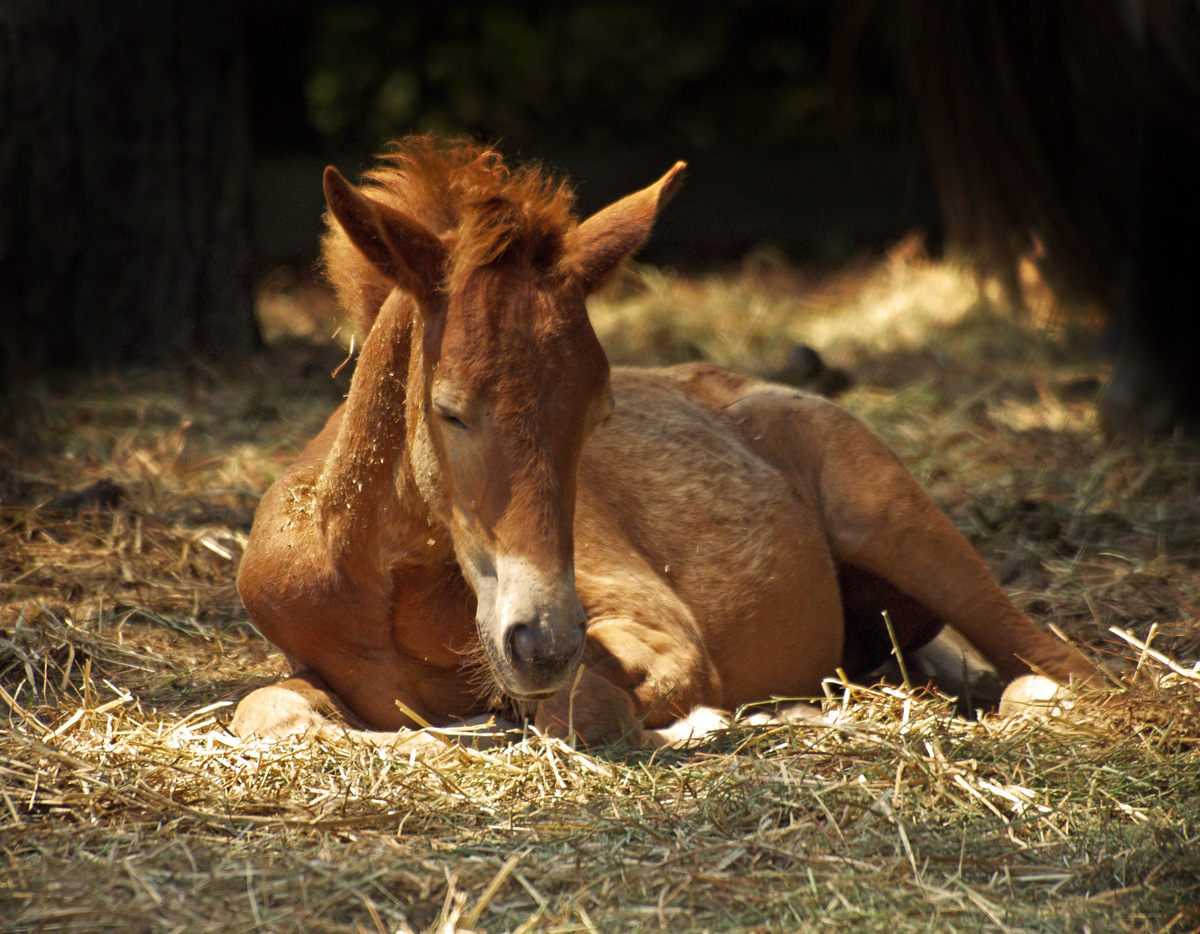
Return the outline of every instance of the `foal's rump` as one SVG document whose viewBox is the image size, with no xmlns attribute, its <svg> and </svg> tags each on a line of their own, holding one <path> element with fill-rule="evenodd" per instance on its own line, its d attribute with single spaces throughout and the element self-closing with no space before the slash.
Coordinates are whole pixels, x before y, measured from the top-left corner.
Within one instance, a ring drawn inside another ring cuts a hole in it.
<svg viewBox="0 0 1200 934">
<path fill-rule="evenodd" d="M 1100 683 L 1099 671 L 1075 649 L 1043 632 L 1015 607 L 969 543 L 919 485 L 883 440 L 851 413 L 819 397 L 771 384 L 749 383 L 723 409 L 736 419 L 746 444 L 816 501 L 831 554 L 840 571 L 848 639 L 866 637 L 862 659 L 848 658 L 852 664 L 870 666 L 884 648 L 879 625 L 883 609 L 889 609 L 899 647 L 911 651 L 927 643 L 945 625 L 960 633 L 1008 680 L 1039 670 L 1057 680 Z"/>
<path fill-rule="evenodd" d="M 777 407 L 792 413 L 798 410 L 845 415 L 844 410 L 815 394 L 757 380 L 739 373 L 707 365 L 690 365 L 675 368 L 666 375 L 680 382 L 689 393 L 732 418 L 744 443 L 784 478 L 795 500 L 814 513 L 826 537 L 824 517 L 820 515 L 820 472 L 828 437 L 797 432 L 764 433 L 757 421 L 740 417 L 747 408 Z M 852 678 L 862 677 L 880 667 L 893 653 L 893 634 L 904 651 L 916 651 L 935 638 L 946 622 L 898 586 L 902 571 L 887 578 L 850 563 L 835 561 L 842 614 L 843 636 L 842 669 Z M 873 439 L 873 432 L 856 419 L 847 417 L 837 440 L 845 441 L 848 434 L 860 434 Z M 857 479 L 867 486 L 886 478 L 867 476 Z M 888 632 L 882 616 L 886 610 L 893 624 L 893 633 Z M 805 423 L 790 422 L 793 428 Z"/>
</svg>

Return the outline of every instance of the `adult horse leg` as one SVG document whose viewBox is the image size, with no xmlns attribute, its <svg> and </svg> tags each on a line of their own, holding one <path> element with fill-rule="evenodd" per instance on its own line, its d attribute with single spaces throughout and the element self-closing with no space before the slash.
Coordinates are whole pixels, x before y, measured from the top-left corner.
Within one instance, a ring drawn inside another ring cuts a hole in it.
<svg viewBox="0 0 1200 934">
<path fill-rule="evenodd" d="M 926 625 L 932 620 L 953 627 L 981 651 L 1007 681 L 1037 670 L 1059 680 L 1101 684 L 1101 674 L 1080 652 L 1037 629 L 1012 603 L 965 538 L 951 524 L 882 441 L 852 415 L 818 397 L 759 384 L 725 410 L 738 419 L 748 444 L 782 471 L 799 488 L 816 491 L 831 551 L 838 566 L 866 579 L 876 579 L 928 612 L 913 615 L 909 625 L 896 627 L 901 650 L 917 648 L 935 635 L 939 627 Z M 875 631 L 885 628 L 881 618 Z"/>
</svg>

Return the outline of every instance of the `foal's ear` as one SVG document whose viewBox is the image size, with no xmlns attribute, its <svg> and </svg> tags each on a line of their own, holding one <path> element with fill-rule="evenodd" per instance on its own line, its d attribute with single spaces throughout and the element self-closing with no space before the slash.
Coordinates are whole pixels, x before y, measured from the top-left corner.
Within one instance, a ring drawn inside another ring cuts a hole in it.
<svg viewBox="0 0 1200 934">
<path fill-rule="evenodd" d="M 351 185 L 332 165 L 324 171 L 323 184 L 327 204 L 331 213 L 355 247 L 383 274 L 402 287 L 421 297 L 428 296 L 442 279 L 446 257 L 446 248 L 437 236 L 413 218 L 366 195 Z"/>
<path fill-rule="evenodd" d="M 604 284 L 613 274 L 623 260 L 645 242 L 658 212 L 678 187 L 686 163 L 680 161 L 675 164 L 659 181 L 606 207 L 581 224 L 575 233 L 573 248 L 580 269 L 585 292 L 591 293 Z"/>
</svg>

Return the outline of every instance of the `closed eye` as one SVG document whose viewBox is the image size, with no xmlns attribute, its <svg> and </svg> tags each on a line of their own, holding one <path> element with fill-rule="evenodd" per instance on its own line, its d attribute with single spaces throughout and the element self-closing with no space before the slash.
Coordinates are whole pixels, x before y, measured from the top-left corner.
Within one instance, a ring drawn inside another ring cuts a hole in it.
<svg viewBox="0 0 1200 934">
<path fill-rule="evenodd" d="M 468 425 L 455 412 L 444 407 L 435 405 L 435 410 L 440 420 L 449 427 L 459 430 L 468 430 Z"/>
</svg>

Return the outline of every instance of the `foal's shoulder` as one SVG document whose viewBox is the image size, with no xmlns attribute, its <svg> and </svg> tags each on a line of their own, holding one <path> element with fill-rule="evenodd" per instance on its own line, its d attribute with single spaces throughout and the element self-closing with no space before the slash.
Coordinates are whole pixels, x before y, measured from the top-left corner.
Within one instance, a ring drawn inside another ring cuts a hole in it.
<svg viewBox="0 0 1200 934">
<path fill-rule="evenodd" d="M 312 497 L 307 495 L 301 496 L 302 490 L 310 493 L 335 441 L 341 424 L 345 407 L 343 403 L 329 418 L 320 432 L 310 440 L 292 463 L 278 476 L 264 495 L 260 510 L 267 511 L 278 508 L 292 509 L 301 498 L 306 501 Z"/>
</svg>

